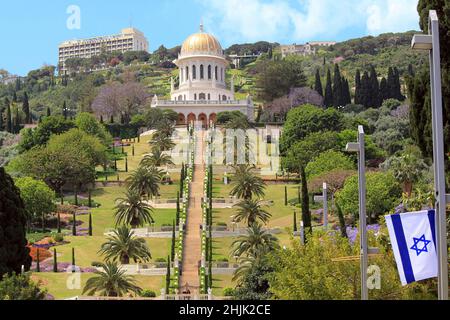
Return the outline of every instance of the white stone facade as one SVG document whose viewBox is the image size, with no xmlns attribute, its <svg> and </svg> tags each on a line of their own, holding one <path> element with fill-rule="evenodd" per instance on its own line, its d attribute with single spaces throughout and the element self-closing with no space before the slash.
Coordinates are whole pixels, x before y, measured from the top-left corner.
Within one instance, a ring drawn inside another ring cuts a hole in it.
<svg viewBox="0 0 450 320">
<path fill-rule="evenodd" d="M 174 63 L 179 67 L 179 87 L 175 88 L 173 78 L 171 85 L 171 101 L 160 100 L 155 96 L 152 102 L 152 107 L 167 109 L 171 109 L 179 114 L 177 123 L 180 125 L 198 121 L 202 122 L 205 127 L 216 122 L 217 113 L 227 111 L 239 111 L 246 115 L 250 121 L 254 121 L 254 108 L 252 100 L 249 96 L 244 100 L 235 101 L 233 78 L 231 81 L 230 88 L 227 88 L 226 81 L 226 71 L 228 64 L 220 44 L 214 36 L 203 32 L 202 25 L 200 32 L 191 36 L 184 42 L 178 59 Z"/>
</svg>

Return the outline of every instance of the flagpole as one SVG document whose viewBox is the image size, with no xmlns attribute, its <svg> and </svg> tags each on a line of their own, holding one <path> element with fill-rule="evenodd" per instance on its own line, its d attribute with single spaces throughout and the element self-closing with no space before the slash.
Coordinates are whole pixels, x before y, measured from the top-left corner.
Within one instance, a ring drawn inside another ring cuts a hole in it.
<svg viewBox="0 0 450 320">
<path fill-rule="evenodd" d="M 367 232 L 366 209 L 366 188 L 365 165 L 365 135 L 363 126 L 358 126 L 358 143 L 348 143 L 346 149 L 349 152 L 355 152 L 359 154 L 358 159 L 358 169 L 359 191 L 359 217 L 360 251 L 361 293 L 361 300 L 368 300 L 367 272 L 368 266 L 368 253 Z"/>
<path fill-rule="evenodd" d="M 433 157 L 434 165 L 434 185 L 436 201 L 435 207 L 437 215 L 436 223 L 438 263 L 438 292 L 439 300 L 448 300 L 448 263 L 446 217 L 446 206 L 448 198 L 446 194 L 445 167 L 445 158 L 443 126 L 442 84 L 441 75 L 441 64 L 439 34 L 439 19 L 435 10 L 430 10 L 429 14 L 428 29 L 428 35 L 414 35 L 412 42 L 412 50 L 429 50 L 430 68 L 430 83 L 432 110 Z"/>
</svg>

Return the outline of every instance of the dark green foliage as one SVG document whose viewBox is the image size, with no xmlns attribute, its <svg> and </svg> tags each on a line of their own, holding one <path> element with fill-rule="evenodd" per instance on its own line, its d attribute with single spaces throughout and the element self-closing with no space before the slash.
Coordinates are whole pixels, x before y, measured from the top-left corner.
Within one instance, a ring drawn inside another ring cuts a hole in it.
<svg viewBox="0 0 450 320">
<path fill-rule="evenodd" d="M 346 229 L 347 229 L 346 226 L 344 215 L 341 208 L 337 203 L 336 205 L 337 213 L 339 220 L 340 229 L 342 237 L 348 238 L 346 237 L 348 237 Z"/>
<path fill-rule="evenodd" d="M 165 292 L 168 293 L 170 292 L 170 282 L 171 278 L 170 265 L 171 263 L 170 256 L 168 256 L 167 259 L 166 280 Z"/>
<path fill-rule="evenodd" d="M 176 232 L 175 221 L 173 221 L 172 235 L 171 244 L 171 261 L 175 261 L 175 252 Z"/>
<path fill-rule="evenodd" d="M 72 235 L 75 236 L 76 236 L 76 215 L 74 211 L 73 215 L 72 228 Z"/>
<path fill-rule="evenodd" d="M 296 232 L 298 231 L 297 220 L 297 214 L 295 210 L 294 209 L 293 220 L 293 231 Z"/>
<path fill-rule="evenodd" d="M 76 267 L 75 269 L 76 264 L 75 255 L 75 250 L 76 249 L 72 248 L 72 271 L 74 274 Z"/>
<path fill-rule="evenodd" d="M 179 226 L 180 216 L 180 209 L 181 211 L 180 204 L 180 193 L 178 190 L 177 195 L 176 212 L 176 226 Z"/>
<path fill-rule="evenodd" d="M 326 85 L 325 89 L 324 104 L 326 107 L 330 107 L 333 106 L 333 92 L 331 78 L 331 73 L 329 69 L 328 68 L 327 74 Z"/>
<path fill-rule="evenodd" d="M 235 295 L 235 300 L 268 300 L 271 298 L 270 287 L 268 276 L 272 271 L 273 273 L 273 268 L 267 263 L 266 259 L 262 258 L 257 258 L 252 264 L 250 268 L 246 273 L 241 281 L 240 285 L 236 288 Z"/>
<path fill-rule="evenodd" d="M 285 206 L 289 205 L 288 204 L 288 197 L 287 190 L 287 186 L 285 186 L 284 191 Z"/>
<path fill-rule="evenodd" d="M 25 122 L 26 124 L 30 124 L 32 120 L 31 117 L 29 102 L 28 98 L 28 94 L 25 92 L 23 97 L 22 106 L 22 110 L 25 115 Z"/>
<path fill-rule="evenodd" d="M 316 92 L 317 92 L 322 96 L 324 95 L 323 90 L 320 74 L 320 72 L 318 68 L 316 71 L 315 80 L 315 84 L 314 88 Z"/>
<path fill-rule="evenodd" d="M 0 283 L 0 301 L 2 300 L 23 301 L 27 300 L 29 301 L 44 300 L 46 296 L 46 291 L 41 290 L 40 286 L 32 281 L 29 274 L 19 274 L 17 275 L 13 274 L 11 275 L 5 275 Z"/>
<path fill-rule="evenodd" d="M 9 101 L 8 98 L 5 98 L 6 110 L 6 131 L 10 133 L 13 133 L 13 126 L 12 119 L 11 106 Z"/>
<path fill-rule="evenodd" d="M 307 181 L 305 169 L 302 165 L 300 169 L 301 177 L 302 199 L 301 203 L 302 213 L 302 220 L 304 223 L 305 230 L 306 230 L 311 233 L 312 233 L 312 229 L 311 214 L 309 204 L 309 197 Z"/>
<path fill-rule="evenodd" d="M 53 272 L 56 273 L 58 272 L 57 258 L 57 254 L 56 249 L 53 249 Z"/>
<path fill-rule="evenodd" d="M 37 250 L 36 253 L 36 272 L 38 272 L 39 274 L 40 270 L 40 250 Z"/>
<path fill-rule="evenodd" d="M 88 235 L 91 236 L 93 235 L 93 227 L 92 218 L 92 214 L 89 214 L 89 224 Z"/>
<path fill-rule="evenodd" d="M 343 93 L 342 78 L 340 72 L 339 65 L 335 64 L 334 76 L 333 85 L 333 106 L 337 107 L 342 106 L 344 106 L 343 100 Z"/>
<path fill-rule="evenodd" d="M 4 168 L 0 168 L 0 279 L 4 274 L 13 272 L 20 273 L 22 264 L 27 272 L 30 268 L 31 264 L 31 258 L 29 254 L 29 248 L 26 247 L 27 243 L 26 236 L 26 213 L 24 204 L 20 196 L 20 192 L 9 175 L 5 172 Z"/>
<path fill-rule="evenodd" d="M 362 87 L 360 70 L 359 69 L 356 71 L 355 80 L 355 98 L 354 103 L 357 105 L 362 105 L 363 98 L 362 97 Z"/>
</svg>

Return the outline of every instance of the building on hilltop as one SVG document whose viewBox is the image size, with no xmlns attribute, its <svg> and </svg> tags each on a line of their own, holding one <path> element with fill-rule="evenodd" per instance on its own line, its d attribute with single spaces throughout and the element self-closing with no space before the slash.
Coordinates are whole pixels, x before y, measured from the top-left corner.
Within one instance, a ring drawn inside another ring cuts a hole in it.
<svg viewBox="0 0 450 320">
<path fill-rule="evenodd" d="M 336 42 L 328 41 L 312 41 L 314 42 L 309 42 L 305 44 L 301 44 L 283 45 L 280 46 L 282 55 L 283 59 L 284 58 L 290 55 L 300 55 L 302 56 L 315 55 L 317 51 L 317 47 L 328 47 L 332 46 L 336 44 Z"/>
<path fill-rule="evenodd" d="M 144 34 L 136 28 L 124 28 L 119 35 L 104 36 L 88 39 L 65 41 L 59 45 L 59 67 L 60 73 L 66 72 L 65 63 L 66 60 L 72 58 L 89 58 L 100 55 L 103 52 L 121 52 L 123 53 L 129 51 L 144 51 L 148 52 L 149 48 L 149 43 Z"/>
<path fill-rule="evenodd" d="M 177 125 L 181 125 L 194 122 L 200 122 L 205 128 L 216 122 L 218 113 L 226 111 L 239 111 L 246 115 L 250 121 L 254 121 L 254 106 L 250 95 L 244 100 L 235 100 L 234 81 L 232 78 L 230 87 L 227 87 L 226 80 L 226 70 L 229 63 L 219 42 L 213 35 L 204 32 L 203 25 L 200 25 L 200 32 L 192 35 L 187 38 L 183 44 L 178 59 L 173 62 L 179 67 L 179 85 L 177 89 L 172 78 L 171 89 L 171 100 L 161 100 L 156 96 L 153 98 L 151 106 L 153 108 L 170 109 L 178 113 Z"/>
</svg>

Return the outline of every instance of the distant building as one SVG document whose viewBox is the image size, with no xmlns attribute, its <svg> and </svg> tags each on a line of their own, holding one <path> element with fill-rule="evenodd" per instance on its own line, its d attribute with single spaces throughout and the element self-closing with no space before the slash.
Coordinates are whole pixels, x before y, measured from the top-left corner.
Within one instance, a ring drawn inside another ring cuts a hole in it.
<svg viewBox="0 0 450 320">
<path fill-rule="evenodd" d="M 124 28 L 119 35 L 104 36 L 88 39 L 65 41 L 59 45 L 59 68 L 60 72 L 64 72 L 66 70 L 65 65 L 65 60 L 72 58 L 90 58 L 99 55 L 103 52 L 113 52 L 117 51 L 123 53 L 129 51 L 149 51 L 149 43 L 144 34 L 140 31 L 134 28 Z"/>
<path fill-rule="evenodd" d="M 23 80 L 23 77 L 22 77 L 15 75 L 9 75 L 3 78 L 0 78 L 0 83 L 6 85 L 14 83 L 16 83 L 17 80 Z"/>
<path fill-rule="evenodd" d="M 228 87 L 226 81 L 226 69 L 230 66 L 219 41 L 213 35 L 206 33 L 201 24 L 199 32 L 190 36 L 184 41 L 179 56 L 174 62 L 179 67 L 179 84 L 176 88 L 173 77 L 171 83 L 171 100 L 161 100 L 155 95 L 151 104 L 151 108 L 170 109 L 178 113 L 177 125 L 185 125 L 191 123 L 198 123 L 207 128 L 217 121 L 217 116 L 220 112 L 231 111 L 238 111 L 247 116 L 250 121 L 254 121 L 254 104 L 250 96 L 243 100 L 235 100 L 235 94 L 234 79 L 232 78 Z"/>
<path fill-rule="evenodd" d="M 305 44 L 301 44 L 283 45 L 280 46 L 282 55 L 283 59 L 284 58 L 290 55 L 299 55 L 303 56 L 314 55 L 316 54 L 316 48 L 319 47 L 328 47 L 332 46 L 336 44 L 336 42 L 328 41 L 312 41 L 314 42 L 309 42 Z"/>
</svg>

